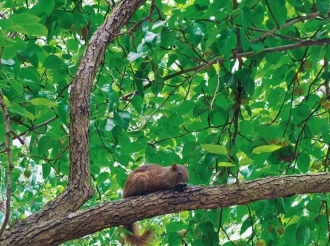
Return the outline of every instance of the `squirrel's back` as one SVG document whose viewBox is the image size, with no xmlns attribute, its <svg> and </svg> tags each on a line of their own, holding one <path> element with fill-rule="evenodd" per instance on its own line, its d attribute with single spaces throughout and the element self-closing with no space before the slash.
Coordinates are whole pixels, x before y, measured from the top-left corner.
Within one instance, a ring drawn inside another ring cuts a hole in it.
<svg viewBox="0 0 330 246">
<path fill-rule="evenodd" d="M 188 181 L 189 175 L 187 168 L 185 166 L 177 164 L 172 164 L 171 166 L 165 167 L 155 164 L 147 164 L 138 167 L 130 174 L 125 185 L 123 195 L 124 198 L 162 190 L 173 189 L 176 185 L 185 183 Z"/>
</svg>

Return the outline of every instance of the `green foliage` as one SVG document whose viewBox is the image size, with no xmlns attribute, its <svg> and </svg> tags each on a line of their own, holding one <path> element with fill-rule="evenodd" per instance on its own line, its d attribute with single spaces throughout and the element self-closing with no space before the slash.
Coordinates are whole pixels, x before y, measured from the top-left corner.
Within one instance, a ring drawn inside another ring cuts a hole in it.
<svg viewBox="0 0 330 246">
<path fill-rule="evenodd" d="M 146 4 L 137 10 L 129 23 L 109 46 L 93 84 L 91 99 L 90 137 L 91 181 L 97 192 L 84 206 L 89 206 L 119 199 L 129 171 L 145 163 L 155 163 L 166 166 L 175 163 L 187 164 L 190 174 L 190 184 L 218 185 L 270 176 L 313 173 L 329 170 L 329 117 L 330 113 L 328 63 L 330 51 L 327 45 L 305 45 L 304 41 L 328 38 L 329 23 L 326 19 L 330 5 L 326 0 L 310 1 L 239 1 L 234 6 L 233 1 L 178 0 L 166 2 L 158 0 L 150 18 L 142 23 L 132 34 L 124 34 L 149 13 L 150 5 Z M 112 11 L 105 1 L 88 2 L 55 0 L 23 1 L 6 0 L 2 4 L 5 18 L 0 19 L 1 73 L 0 85 L 9 111 L 14 140 L 13 149 L 14 170 L 12 176 L 12 219 L 22 219 L 35 212 L 63 191 L 68 181 L 69 169 L 69 98 L 70 88 L 79 60 L 92 34 Z M 157 226 L 155 244 L 179 245 L 183 242 L 193 245 L 254 245 L 258 239 L 264 239 L 267 245 L 324 245 L 328 242 L 329 194 L 315 194 L 280 198 L 267 201 L 257 201 L 246 206 L 237 206 L 209 211 L 200 210 L 178 215 L 166 216 L 145 222 Z M 118 234 L 114 227 L 67 244 L 118 244 Z M 5 165 L 1 165 L 1 194 L 5 194 Z M 2 114 L 0 120 L 0 137 L 4 151 L 4 124 Z M 82 42 L 82 29 L 91 23 L 87 40 Z M 320 11 L 318 18 L 313 17 L 311 12 Z M 1 155 L 1 163 L 7 163 L 6 156 Z M 0 221 L 5 216 L 0 211 Z M 302 15 L 307 18 L 298 21 Z"/>
</svg>

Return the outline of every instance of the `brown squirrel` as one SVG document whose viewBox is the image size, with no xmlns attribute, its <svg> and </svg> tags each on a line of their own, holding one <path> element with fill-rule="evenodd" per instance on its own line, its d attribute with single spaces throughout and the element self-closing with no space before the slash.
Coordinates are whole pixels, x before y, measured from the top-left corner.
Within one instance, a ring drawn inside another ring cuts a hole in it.
<svg viewBox="0 0 330 246">
<path fill-rule="evenodd" d="M 123 198 L 146 194 L 146 193 L 172 189 L 174 188 L 179 191 L 182 191 L 185 184 L 188 180 L 189 176 L 189 172 L 185 166 L 177 164 L 173 164 L 167 167 L 163 167 L 155 164 L 146 164 L 148 165 L 143 165 L 135 169 L 129 176 L 126 182 L 123 193 Z M 126 234 L 126 242 L 132 245 L 140 246 L 149 245 L 152 235 L 151 230 L 146 230 L 141 236 L 135 223 L 132 223 L 124 226 L 124 227 L 133 234 Z"/>
</svg>

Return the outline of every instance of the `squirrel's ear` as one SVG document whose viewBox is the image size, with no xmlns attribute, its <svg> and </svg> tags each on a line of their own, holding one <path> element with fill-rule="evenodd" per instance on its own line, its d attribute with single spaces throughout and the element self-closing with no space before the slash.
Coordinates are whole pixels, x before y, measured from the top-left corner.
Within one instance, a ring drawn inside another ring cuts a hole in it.
<svg viewBox="0 0 330 246">
<path fill-rule="evenodd" d="M 175 172 L 178 168 L 179 167 L 175 164 L 172 164 L 172 168 Z"/>
</svg>

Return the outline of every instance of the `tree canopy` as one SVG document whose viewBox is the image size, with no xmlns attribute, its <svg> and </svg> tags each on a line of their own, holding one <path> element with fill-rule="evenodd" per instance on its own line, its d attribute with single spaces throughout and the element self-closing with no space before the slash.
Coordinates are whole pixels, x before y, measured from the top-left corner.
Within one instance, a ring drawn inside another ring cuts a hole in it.
<svg viewBox="0 0 330 246">
<path fill-rule="evenodd" d="M 0 245 L 122 245 L 124 229 L 117 226 L 139 220 L 142 230 L 151 227 L 154 232 L 153 245 L 326 245 L 330 243 L 329 229 L 330 203 L 329 168 L 329 116 L 330 112 L 329 65 L 330 54 L 329 21 L 329 1 L 267 0 L 218 1 L 214 0 L 176 0 L 170 1 L 152 0 L 90 1 L 74 0 L 6 0 L 1 2 L 0 21 L 1 70 L 0 77 L 0 171 L 1 182 L 0 211 Z M 122 190 L 129 173 L 137 167 L 146 163 L 155 163 L 166 167 L 174 163 L 185 164 L 190 172 L 189 187 L 183 192 L 165 191 L 134 198 L 122 199 Z"/>
</svg>

